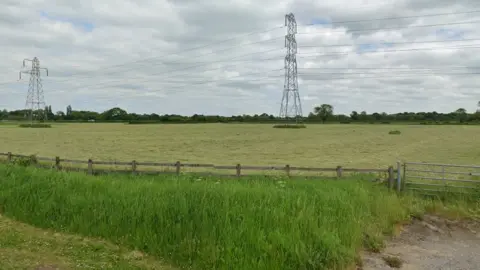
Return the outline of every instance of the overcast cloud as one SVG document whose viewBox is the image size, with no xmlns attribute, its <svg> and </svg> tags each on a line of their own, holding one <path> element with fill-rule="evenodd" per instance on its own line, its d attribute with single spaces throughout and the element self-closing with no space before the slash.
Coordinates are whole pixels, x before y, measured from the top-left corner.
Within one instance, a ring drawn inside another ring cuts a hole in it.
<svg viewBox="0 0 480 270">
<path fill-rule="evenodd" d="M 349 114 L 352 110 L 374 112 L 432 111 L 449 112 L 461 107 L 473 112 L 480 97 L 480 11 L 479 1 L 415 0 L 340 0 L 331 1 L 295 0 L 285 1 L 214 0 L 208 1 L 176 0 L 135 1 L 121 0 L 112 1 L 32 0 L 15 1 L 0 0 L 0 108 L 15 109 L 24 108 L 28 84 L 28 75 L 17 81 L 23 58 L 38 57 L 42 67 L 48 67 L 50 77 L 42 76 L 46 102 L 56 110 L 64 110 L 69 103 L 76 110 L 102 111 L 118 105 L 130 112 L 168 114 L 219 114 L 223 115 L 263 113 L 278 114 L 283 88 L 284 36 L 287 30 L 283 26 L 285 13 L 294 12 L 297 22 L 299 89 L 305 116 L 316 104 L 331 103 L 337 112 Z M 372 20 L 389 17 L 410 17 L 390 20 Z M 455 13 L 441 16 L 429 15 Z"/>
</svg>

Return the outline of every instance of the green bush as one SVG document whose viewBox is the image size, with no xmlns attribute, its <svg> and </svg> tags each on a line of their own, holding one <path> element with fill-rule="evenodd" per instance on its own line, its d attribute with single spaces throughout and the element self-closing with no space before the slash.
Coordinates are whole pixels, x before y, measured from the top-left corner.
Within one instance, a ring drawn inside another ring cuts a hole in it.
<svg viewBox="0 0 480 270">
<path fill-rule="evenodd" d="M 24 128 L 51 128 L 51 125 L 50 124 L 40 123 L 35 123 L 31 124 L 20 124 L 19 127 Z"/>
<path fill-rule="evenodd" d="M 36 168 L 0 165 L 0 204 L 3 209 L 3 214 L 37 226 L 102 238 L 164 258 L 181 267 L 199 269 L 346 269 L 354 264 L 363 245 L 373 248 L 380 247 L 383 233 L 392 230 L 394 223 L 408 219 L 412 204 L 407 197 L 401 198 L 382 187 L 359 177 L 343 181 L 291 181 L 287 179 L 257 178 L 224 181 L 218 178 L 203 178 L 184 176 L 141 177 L 127 176 L 108 176 L 96 177 L 78 173 L 55 172 Z"/>
<path fill-rule="evenodd" d="M 306 128 L 306 125 L 302 124 L 278 124 L 273 126 L 275 128 L 284 128 L 295 129 Z"/>
<path fill-rule="evenodd" d="M 401 131 L 397 130 L 393 130 L 389 131 L 389 134 L 392 135 L 397 135 L 401 134 Z"/>
<path fill-rule="evenodd" d="M 37 157 L 34 155 L 32 155 L 28 157 L 17 157 L 12 160 L 12 164 L 20 166 L 25 167 L 34 165 L 38 163 Z"/>
</svg>

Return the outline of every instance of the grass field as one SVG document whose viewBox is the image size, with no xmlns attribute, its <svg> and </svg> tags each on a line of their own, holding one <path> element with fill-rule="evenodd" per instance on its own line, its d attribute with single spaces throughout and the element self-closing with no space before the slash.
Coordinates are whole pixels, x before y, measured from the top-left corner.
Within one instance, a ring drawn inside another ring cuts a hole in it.
<svg viewBox="0 0 480 270">
<path fill-rule="evenodd" d="M 393 234 L 396 224 L 408 219 L 410 214 L 418 215 L 425 210 L 426 204 L 412 197 L 399 197 L 380 186 L 358 178 L 344 181 L 297 181 L 248 179 L 240 180 L 227 180 L 171 176 L 153 177 L 112 176 L 93 177 L 78 173 L 66 173 L 39 169 L 0 165 L 0 203 L 3 214 L 39 227 L 104 239 L 123 246 L 165 259 L 177 266 L 202 269 L 346 269 L 359 261 L 358 252 L 364 247 L 375 250 L 381 248 L 384 233 Z"/>
<path fill-rule="evenodd" d="M 170 270 L 176 269 L 161 261 L 138 251 L 130 250 L 107 242 L 103 240 L 88 238 L 76 235 L 60 233 L 50 230 L 43 230 L 5 217 L 0 215 L 0 262 L 2 270 L 34 269 L 51 270 L 60 269 L 64 270 L 69 269 L 147 269 Z"/>
<path fill-rule="evenodd" d="M 317 167 L 335 167 L 339 165 L 352 168 L 385 168 L 399 160 L 467 164 L 478 162 L 480 158 L 480 140 L 474 140 L 479 134 L 480 126 L 438 126 L 402 125 L 310 125 L 305 129 L 275 129 L 269 124 L 213 124 L 169 125 L 138 125 L 88 123 L 84 124 L 55 124 L 49 129 L 26 129 L 11 125 L 0 125 L 0 152 L 10 152 L 22 154 L 35 154 L 48 157 L 61 156 L 61 158 L 129 161 L 134 160 L 143 161 L 211 163 L 222 165 L 233 165 L 237 163 L 249 165 L 290 165 Z M 391 130 L 401 130 L 401 135 L 388 135 Z"/>
</svg>

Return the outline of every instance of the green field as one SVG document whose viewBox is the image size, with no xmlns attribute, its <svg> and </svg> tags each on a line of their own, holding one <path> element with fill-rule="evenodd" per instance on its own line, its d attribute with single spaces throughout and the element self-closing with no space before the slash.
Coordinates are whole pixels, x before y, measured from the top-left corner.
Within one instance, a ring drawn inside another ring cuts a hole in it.
<svg viewBox="0 0 480 270">
<path fill-rule="evenodd" d="M 269 124 L 211 124 L 139 125 L 87 123 L 83 124 L 54 124 L 50 129 L 26 129 L 11 125 L 0 125 L 0 152 L 8 152 L 49 157 L 61 156 L 63 158 L 88 160 L 88 158 L 105 161 L 129 161 L 133 160 L 144 161 L 206 163 L 213 163 L 219 165 L 233 165 L 238 163 L 248 165 L 283 165 L 319 167 L 335 167 L 339 165 L 352 168 L 386 168 L 399 160 L 405 161 L 471 164 L 480 161 L 480 140 L 475 140 L 480 130 L 480 126 L 433 126 L 411 125 L 319 125 L 310 125 L 305 129 L 275 129 Z M 391 130 L 401 130 L 401 135 L 388 135 Z"/>
</svg>

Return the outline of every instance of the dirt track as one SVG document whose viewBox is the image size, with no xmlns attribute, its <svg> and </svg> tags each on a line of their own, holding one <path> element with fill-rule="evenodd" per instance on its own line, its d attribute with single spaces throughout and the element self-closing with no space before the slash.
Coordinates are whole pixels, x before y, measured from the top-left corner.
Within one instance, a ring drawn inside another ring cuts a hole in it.
<svg viewBox="0 0 480 270">
<path fill-rule="evenodd" d="M 447 270 L 476 270 L 480 269 L 480 224 L 473 222 L 454 222 L 436 217 L 432 216 L 427 216 L 420 220 L 415 220 L 409 225 L 405 226 L 399 236 L 387 244 L 386 249 L 379 254 L 364 254 L 363 265 L 361 269 L 368 270 L 381 270 L 394 269 L 397 267 L 390 267 L 385 258 L 393 258 L 393 261 L 401 261 L 401 267 L 398 269 L 413 270 L 434 270 L 438 269 Z M 388 262 L 393 265 L 392 259 Z"/>
</svg>

